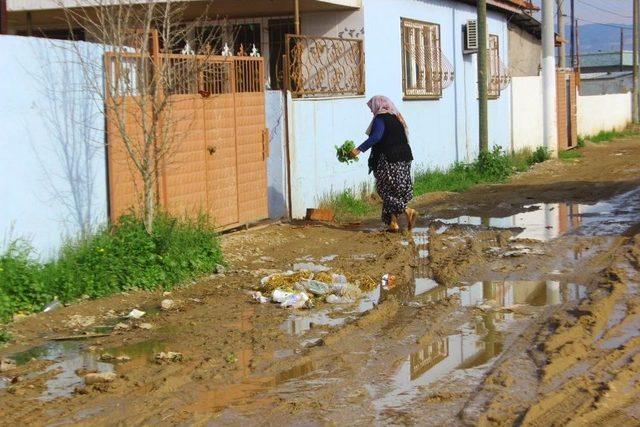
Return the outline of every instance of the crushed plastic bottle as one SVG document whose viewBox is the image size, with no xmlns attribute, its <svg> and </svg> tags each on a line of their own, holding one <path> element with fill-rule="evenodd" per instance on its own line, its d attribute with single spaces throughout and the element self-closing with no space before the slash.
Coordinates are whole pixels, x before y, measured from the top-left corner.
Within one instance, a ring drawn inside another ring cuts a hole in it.
<svg viewBox="0 0 640 427">
<path fill-rule="evenodd" d="M 56 299 L 53 300 L 53 301 L 46 306 L 45 307 L 43 311 L 44 312 L 49 312 L 58 309 L 62 307 L 62 305 L 60 301 Z"/>
<path fill-rule="evenodd" d="M 300 283 L 305 290 L 315 295 L 324 295 L 330 292 L 330 288 L 329 285 L 319 281 L 309 279 L 307 280 L 302 280 Z"/>
</svg>

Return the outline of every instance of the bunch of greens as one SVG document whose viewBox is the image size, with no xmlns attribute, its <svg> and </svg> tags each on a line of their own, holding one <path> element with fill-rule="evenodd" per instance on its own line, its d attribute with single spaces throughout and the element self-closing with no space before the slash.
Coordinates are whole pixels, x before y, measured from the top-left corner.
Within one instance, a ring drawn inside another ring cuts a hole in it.
<svg viewBox="0 0 640 427">
<path fill-rule="evenodd" d="M 339 162 L 349 164 L 349 163 L 358 161 L 358 158 L 353 158 L 351 154 L 352 150 L 356 149 L 354 141 L 350 140 L 346 140 L 341 147 L 336 146 L 336 155 Z"/>
</svg>

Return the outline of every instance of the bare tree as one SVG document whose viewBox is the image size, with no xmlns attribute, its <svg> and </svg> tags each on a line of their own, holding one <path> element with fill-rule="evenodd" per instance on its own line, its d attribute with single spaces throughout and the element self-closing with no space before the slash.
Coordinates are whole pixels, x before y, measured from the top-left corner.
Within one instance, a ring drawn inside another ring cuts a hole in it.
<svg viewBox="0 0 640 427">
<path fill-rule="evenodd" d="M 136 185 L 137 205 L 133 207 L 141 214 L 146 230 L 151 233 L 159 199 L 158 182 L 161 170 L 180 137 L 180 129 L 189 128 L 183 122 L 193 119 L 178 111 L 173 95 L 198 93 L 207 97 L 207 77 L 217 73 L 207 58 L 220 50 L 222 26 L 205 26 L 209 10 L 196 17 L 186 17 L 188 3 L 175 0 L 144 2 L 137 0 L 79 0 L 72 8 L 58 0 L 63 8 L 71 34 L 82 28 L 86 40 L 102 44 L 105 49 L 105 84 L 96 77 L 96 62 L 86 61 L 81 52 L 76 55 L 83 67 L 89 89 L 103 97 L 104 112 L 110 124 L 110 132 L 114 130 L 117 142 L 125 150 Z"/>
</svg>

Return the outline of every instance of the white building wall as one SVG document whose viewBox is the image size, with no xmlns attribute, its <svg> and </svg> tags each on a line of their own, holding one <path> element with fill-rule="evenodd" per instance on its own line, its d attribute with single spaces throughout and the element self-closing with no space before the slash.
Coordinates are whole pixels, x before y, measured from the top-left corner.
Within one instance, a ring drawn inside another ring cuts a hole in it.
<svg viewBox="0 0 640 427">
<path fill-rule="evenodd" d="M 543 117 L 542 94 L 542 81 L 541 76 L 528 76 L 526 77 L 514 77 L 511 84 L 512 106 L 512 149 L 515 151 L 527 148 L 534 150 L 543 144 Z"/>
<path fill-rule="evenodd" d="M 615 94 L 588 96 L 579 95 L 577 99 L 577 118 L 578 134 L 581 136 L 590 136 L 595 135 L 601 131 L 620 130 L 624 129 L 632 120 L 631 103 L 632 96 L 630 92 L 623 94 Z"/>
<path fill-rule="evenodd" d="M 66 237 L 76 237 L 83 227 L 94 227 L 105 222 L 107 217 L 107 200 L 104 134 L 104 121 L 99 102 L 85 87 L 84 77 L 75 48 L 84 55 L 87 66 L 95 65 L 102 71 L 102 46 L 88 43 L 52 41 L 28 37 L 0 36 L 0 173 L 0 246 L 15 238 L 27 238 L 42 257 L 52 256 Z M 102 72 L 95 77 L 99 85 L 102 80 Z"/>
<path fill-rule="evenodd" d="M 475 8 L 457 1 L 439 0 L 364 0 L 363 5 L 366 88 L 366 96 L 335 99 L 294 99 L 289 101 L 289 132 L 291 151 L 292 210 L 294 218 L 303 216 L 307 208 L 315 207 L 323 196 L 372 181 L 366 165 L 367 152 L 357 164 L 344 165 L 337 162 L 334 147 L 349 139 L 359 144 L 367 138 L 364 133 L 372 117 L 365 102 L 373 95 L 381 94 L 390 97 L 405 116 L 409 126 L 409 137 L 414 155 L 414 170 L 451 166 L 455 161 L 471 161 L 478 154 L 478 123 L 476 55 L 462 55 L 462 29 L 467 19 L 475 19 Z M 408 18 L 441 24 L 441 50 L 455 68 L 455 80 L 453 85 L 443 91 L 443 97 L 438 100 L 403 100 L 401 50 L 401 18 Z M 509 87 L 498 99 L 489 101 L 489 133 L 491 146 L 499 145 L 507 149 L 511 146 L 511 97 Z M 334 35 L 341 31 L 345 20 L 357 25 L 357 13 L 343 15 L 344 19 L 338 19 L 335 14 L 326 14 L 324 20 L 310 14 L 302 23 L 303 34 Z M 499 35 L 501 60 L 508 66 L 507 29 L 505 16 L 491 11 L 488 18 L 489 33 Z"/>
</svg>

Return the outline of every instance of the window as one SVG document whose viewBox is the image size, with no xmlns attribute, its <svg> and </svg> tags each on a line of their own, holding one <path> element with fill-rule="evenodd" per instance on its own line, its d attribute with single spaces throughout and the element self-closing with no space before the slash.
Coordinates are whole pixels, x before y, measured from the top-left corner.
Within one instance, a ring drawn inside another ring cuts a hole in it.
<svg viewBox="0 0 640 427">
<path fill-rule="evenodd" d="M 499 39 L 497 35 L 489 35 L 488 58 L 489 73 L 488 74 L 488 97 L 491 99 L 495 99 L 499 98 L 501 90 L 501 66 L 499 52 Z"/>
<path fill-rule="evenodd" d="M 442 97 L 442 60 L 440 48 L 440 28 L 438 24 L 429 23 L 406 19 L 401 19 L 402 41 L 403 81 L 403 90 L 405 98 L 438 99 Z"/>
</svg>

